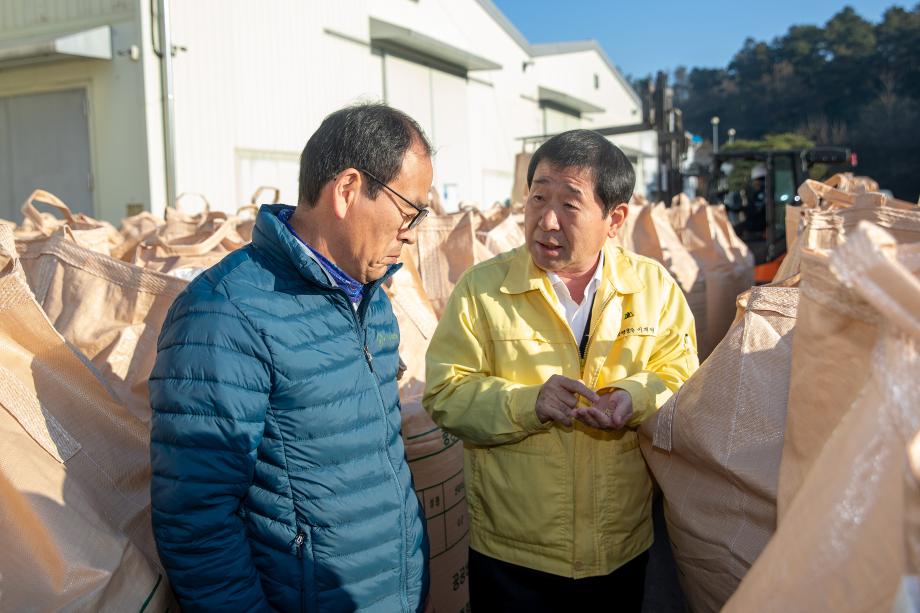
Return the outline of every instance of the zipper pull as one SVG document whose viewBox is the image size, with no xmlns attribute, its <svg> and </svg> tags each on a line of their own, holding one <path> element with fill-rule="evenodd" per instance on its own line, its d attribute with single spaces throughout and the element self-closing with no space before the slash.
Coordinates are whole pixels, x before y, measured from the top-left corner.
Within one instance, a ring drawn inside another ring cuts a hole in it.
<svg viewBox="0 0 920 613">
<path fill-rule="evenodd" d="M 364 345 L 364 353 L 371 372 L 375 372 L 373 364 L 373 357 L 367 345 Z"/>
<path fill-rule="evenodd" d="M 302 550 L 305 540 L 305 534 L 299 531 L 291 543 L 296 549 L 297 553 L 297 556 L 300 560 L 302 557 Z"/>
</svg>

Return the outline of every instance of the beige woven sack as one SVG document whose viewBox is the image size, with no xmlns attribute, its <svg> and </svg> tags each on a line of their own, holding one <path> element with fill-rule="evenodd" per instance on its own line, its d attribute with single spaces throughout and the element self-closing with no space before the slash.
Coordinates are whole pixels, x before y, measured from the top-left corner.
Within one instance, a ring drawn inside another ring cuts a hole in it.
<svg viewBox="0 0 920 613">
<path fill-rule="evenodd" d="M 707 320 L 706 311 L 707 302 L 705 281 L 699 266 L 694 258 L 684 246 L 670 224 L 668 216 L 668 210 L 662 203 L 653 206 L 631 204 L 625 223 L 612 241 L 628 250 L 653 259 L 665 266 L 679 284 L 684 293 L 694 317 L 697 336 L 698 340 L 705 337 Z"/>
<path fill-rule="evenodd" d="M 746 245 L 737 237 L 727 219 L 724 206 L 709 205 L 704 202 L 690 203 L 685 195 L 681 194 L 675 200 L 668 212 L 670 222 L 682 243 L 696 260 L 705 280 L 706 294 L 706 317 L 705 336 L 698 337 L 700 359 L 704 360 L 721 340 L 734 320 L 736 297 L 753 285 L 754 260 Z"/>
<path fill-rule="evenodd" d="M 445 216 L 430 216 L 418 226 L 417 241 L 417 263 L 424 289 L 434 308 L 436 315 L 440 315 L 453 289 L 461 274 L 474 264 L 492 257 L 492 252 L 475 237 L 474 213 L 469 211 Z"/>
<path fill-rule="evenodd" d="M 808 226 L 814 220 L 821 226 L 823 218 L 812 215 L 819 211 L 835 211 L 851 209 L 873 209 L 882 208 L 906 211 L 917 211 L 918 207 L 910 203 L 892 198 L 882 193 L 867 191 L 867 187 L 878 186 L 870 179 L 862 177 L 853 179 L 852 175 L 836 175 L 824 183 L 808 179 L 799 187 L 798 193 L 803 205 L 794 207 L 787 207 L 786 226 L 787 254 L 775 276 L 776 280 L 786 279 L 799 271 L 802 250 L 815 248 L 814 237 L 804 242 L 798 240 L 808 233 Z M 848 187 L 853 191 L 845 191 L 842 187 Z"/>
<path fill-rule="evenodd" d="M 755 287 L 737 298 L 742 315 L 702 366 L 657 414 L 640 426 L 640 448 L 664 495 L 668 533 L 685 598 L 692 611 L 719 611 L 770 539 L 775 527 L 776 487 L 782 450 L 789 374 L 789 361 L 799 290 L 792 285 Z"/>
<path fill-rule="evenodd" d="M 835 425 L 818 444 L 818 453 L 779 522 L 777 532 L 725 608 L 729 612 L 765 611 L 788 612 L 834 611 L 848 613 L 918 609 L 920 600 L 904 588 L 918 581 L 916 561 L 920 558 L 916 528 L 920 511 L 916 475 L 910 471 L 910 448 L 920 432 L 920 378 L 920 319 L 916 307 L 920 302 L 920 252 L 916 245 L 898 246 L 891 234 L 866 222 L 833 253 L 810 255 L 802 269 L 802 316 L 807 299 L 835 303 L 837 324 L 846 313 L 850 325 L 833 327 L 839 346 L 849 353 L 833 355 L 834 363 L 822 380 L 808 383 L 823 386 L 834 406 L 826 404 L 810 407 L 816 418 L 825 416 Z M 850 347 L 866 350 L 856 364 L 849 365 Z M 873 330 L 852 324 L 868 316 Z M 805 337 L 797 330 L 794 345 L 796 350 Z M 794 362 L 792 388 L 805 383 L 797 380 Z"/>
<path fill-rule="evenodd" d="M 22 243 L 36 240 L 41 241 L 60 228 L 67 227 L 77 243 L 91 250 L 108 255 L 119 248 L 124 239 L 110 223 L 94 219 L 82 213 L 73 213 L 67 205 L 55 195 L 41 189 L 33 191 L 21 207 L 24 217 L 23 226 L 15 232 L 15 240 Z M 61 219 L 49 213 L 41 213 L 35 203 L 41 203 L 49 206 L 62 215 Z"/>
<path fill-rule="evenodd" d="M 484 242 L 485 246 L 491 254 L 499 254 L 519 247 L 525 243 L 525 235 L 515 219 L 508 213 L 503 220 L 486 232 Z"/>
<path fill-rule="evenodd" d="M 87 356 L 114 390 L 119 400 L 142 422 L 148 422 L 150 415 L 147 383 L 156 355 L 156 342 L 167 311 L 173 300 L 186 285 L 185 281 L 139 268 L 133 265 L 91 251 L 78 245 L 62 229 L 44 241 L 30 243 L 21 254 L 21 263 L 37 300 L 58 331 Z"/>
<path fill-rule="evenodd" d="M 879 333 L 878 317 L 870 301 L 861 300 L 850 290 L 837 283 L 827 269 L 827 258 L 820 255 L 822 250 L 844 244 L 849 231 L 867 219 L 883 227 L 903 244 L 920 243 L 920 211 L 906 211 L 884 208 L 851 208 L 842 210 L 809 213 L 811 230 L 803 236 L 804 246 L 816 249 L 803 251 L 801 266 L 803 277 L 799 321 L 792 353 L 792 383 L 788 399 L 788 415 L 778 495 L 778 514 L 781 519 L 826 440 L 869 376 L 872 352 Z"/>
<path fill-rule="evenodd" d="M 157 558 L 150 522 L 149 479 L 149 434 L 144 424 L 114 401 L 101 378 L 53 327 L 32 295 L 16 259 L 10 229 L 0 228 L 0 429 L 0 542 L 4 543 L 0 563 L 0 609 L 7 611 L 163 611 L 176 608 Z"/>
<path fill-rule="evenodd" d="M 430 547 L 431 605 L 435 611 L 462 611 L 468 608 L 468 587 L 465 580 L 468 542 L 468 517 L 463 474 L 463 447 L 459 440 L 438 428 L 420 404 L 424 386 L 425 353 L 437 324 L 437 319 L 421 284 L 421 280 L 410 254 L 403 258 L 403 267 L 394 275 L 388 290 L 400 328 L 400 355 L 408 367 L 399 383 L 402 412 L 402 431 L 407 457 L 420 502 L 425 510 Z"/>
<path fill-rule="evenodd" d="M 247 243 L 251 241 L 257 215 L 261 204 L 275 204 L 280 203 L 281 193 L 279 188 L 271 186 L 260 186 L 252 195 L 249 203 L 240 207 L 237 211 L 236 215 L 239 219 L 236 229 L 242 241 Z M 270 193 L 272 197 L 269 203 L 262 198 L 262 193 Z"/>
<path fill-rule="evenodd" d="M 527 171 L 533 154 L 528 152 L 521 152 L 516 154 L 515 159 L 514 175 L 512 187 L 511 198 L 512 208 L 517 208 L 523 205 L 526 201 L 526 197 L 528 192 L 527 181 Z"/>
<path fill-rule="evenodd" d="M 856 176 L 852 173 L 837 173 L 825 181 L 825 183 L 838 189 L 855 193 L 866 192 L 879 192 L 879 184 L 869 177 L 861 176 Z"/>
<path fill-rule="evenodd" d="M 149 212 L 145 211 L 122 220 L 119 230 L 124 240 L 118 247 L 111 250 L 112 257 L 133 263 L 138 245 L 152 235 L 161 227 L 165 225 L 165 221 L 153 215 Z"/>
<path fill-rule="evenodd" d="M 247 244 L 235 230 L 240 218 L 234 216 L 222 219 L 212 218 L 198 226 L 195 232 L 182 236 L 176 236 L 177 226 L 168 223 L 141 243 L 135 253 L 134 263 L 138 266 L 187 280 L 191 279 L 220 261 L 228 254 Z"/>
</svg>

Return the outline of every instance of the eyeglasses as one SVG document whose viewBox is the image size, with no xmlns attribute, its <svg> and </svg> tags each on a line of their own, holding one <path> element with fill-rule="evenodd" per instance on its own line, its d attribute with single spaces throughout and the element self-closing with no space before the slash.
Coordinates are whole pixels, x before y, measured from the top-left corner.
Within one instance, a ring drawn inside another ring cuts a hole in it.
<svg viewBox="0 0 920 613">
<path fill-rule="evenodd" d="M 396 196 L 415 210 L 416 214 L 409 223 L 407 230 L 415 228 L 429 214 L 430 209 L 426 207 L 421 207 L 415 204 L 369 172 L 365 170 L 359 170 L 375 182 Z"/>
</svg>

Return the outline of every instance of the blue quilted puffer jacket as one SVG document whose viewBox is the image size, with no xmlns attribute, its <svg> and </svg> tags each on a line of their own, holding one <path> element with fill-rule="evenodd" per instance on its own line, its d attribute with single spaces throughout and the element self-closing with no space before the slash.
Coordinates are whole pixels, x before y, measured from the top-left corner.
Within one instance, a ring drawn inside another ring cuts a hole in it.
<svg viewBox="0 0 920 613">
<path fill-rule="evenodd" d="M 283 204 L 260 209 L 251 245 L 233 253 L 198 277 L 176 300 L 165 320 L 149 385 L 153 410 L 151 439 L 153 527 L 161 559 L 184 611 L 417 611 L 424 605 L 428 586 L 426 528 L 403 449 L 397 382 L 399 332 L 388 298 L 380 286 L 386 277 L 370 285 L 356 313 L 344 292 L 329 283 L 323 271 L 276 216 Z"/>
</svg>

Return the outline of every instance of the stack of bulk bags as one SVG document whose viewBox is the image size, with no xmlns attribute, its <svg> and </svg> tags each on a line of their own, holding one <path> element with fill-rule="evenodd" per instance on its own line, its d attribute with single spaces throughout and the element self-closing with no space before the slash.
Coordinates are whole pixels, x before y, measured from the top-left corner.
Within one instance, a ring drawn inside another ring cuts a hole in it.
<svg viewBox="0 0 920 613">
<path fill-rule="evenodd" d="M 672 226 L 683 244 L 697 262 L 704 278 L 706 291 L 705 336 L 698 337 L 700 359 L 704 360 L 725 335 L 734 318 L 736 297 L 754 284 L 754 259 L 748 248 L 733 231 L 723 205 L 709 205 L 704 201 L 692 203 L 681 193 L 673 202 L 668 214 Z"/>
<path fill-rule="evenodd" d="M 134 259 L 135 264 L 149 270 L 153 270 L 189 281 L 206 269 L 217 263 L 233 251 L 242 247 L 247 243 L 235 232 L 238 219 L 234 216 L 213 224 L 202 225 L 192 233 L 182 236 L 170 236 L 169 223 L 138 245 Z"/>
<path fill-rule="evenodd" d="M 436 313 L 439 317 L 453 289 L 461 274 L 474 264 L 493 257 L 493 253 L 476 238 L 476 230 L 479 224 L 478 213 L 470 211 L 442 216 L 430 216 L 418 226 L 416 253 L 413 257 L 417 263 L 424 289 L 432 304 Z"/>
<path fill-rule="evenodd" d="M 123 238 L 123 243 L 111 251 L 111 255 L 116 258 L 132 262 L 138 245 L 154 233 L 165 224 L 164 220 L 157 217 L 145 211 L 122 220 L 119 231 Z"/>
<path fill-rule="evenodd" d="M 793 283 L 755 287 L 738 297 L 739 318 L 702 366 L 639 432 L 641 449 L 653 475 L 663 491 L 668 533 L 683 592 L 692 611 L 720 611 L 771 537 L 774 529 L 777 479 L 782 452 L 792 339 L 800 290 Z"/>
<path fill-rule="evenodd" d="M 803 256 L 800 317 L 793 352 L 811 352 L 812 370 L 820 379 L 802 380 L 793 358 L 791 399 L 805 386 L 824 390 L 812 405 L 795 408 L 790 402 L 787 438 L 807 423 L 792 423 L 793 411 L 806 415 L 813 426 L 807 465 L 798 467 L 795 487 L 788 490 L 775 535 L 727 605 L 725 611 L 840 611 L 845 612 L 916 610 L 918 564 L 920 549 L 917 530 L 920 511 L 917 464 L 920 427 L 920 378 L 920 319 L 916 313 L 920 298 L 920 248 L 899 243 L 888 231 L 864 221 L 836 250 L 809 252 Z M 825 318 L 806 317 L 806 299 L 823 310 Z M 783 455 L 781 486 L 785 486 L 787 464 L 801 460 Z M 833 338 L 821 348 L 806 346 L 821 335 Z"/>
<path fill-rule="evenodd" d="M 109 222 L 99 221 L 81 213 L 74 214 L 68 206 L 55 195 L 43 190 L 35 190 L 26 200 L 21 209 L 24 216 L 23 224 L 15 233 L 16 243 L 25 243 L 44 240 L 54 232 L 61 228 L 66 228 L 77 243 L 91 250 L 108 255 L 119 248 L 124 239 L 120 233 Z M 46 204 L 62 215 L 61 219 L 49 213 L 42 213 L 36 208 L 36 203 Z"/>
<path fill-rule="evenodd" d="M 425 354 L 431 337 L 437 325 L 437 318 L 425 292 L 412 256 L 410 252 L 402 259 L 403 267 L 395 274 L 386 290 L 391 299 L 400 330 L 400 355 L 407 367 L 399 382 L 402 413 L 402 431 L 407 457 L 420 503 L 426 514 L 430 549 L 431 605 L 435 611 L 463 611 L 468 609 L 468 587 L 465 580 L 468 542 L 468 517 L 463 474 L 463 447 L 459 440 L 438 428 L 424 410 L 421 403 L 425 378 Z"/>
<path fill-rule="evenodd" d="M 848 304 L 844 295 L 815 300 L 814 285 L 831 276 L 827 268 L 815 269 L 808 253 L 843 245 L 859 223 L 872 220 L 902 244 L 920 243 L 920 211 L 874 206 L 805 211 L 806 223 L 797 247 L 807 255 L 802 276 L 796 273 L 780 282 L 754 288 L 739 297 L 737 319 L 721 344 L 674 398 L 640 429 L 640 442 L 648 463 L 664 493 L 669 533 L 686 596 L 692 610 L 719 611 L 766 546 L 783 514 L 784 485 L 792 488 L 821 448 L 821 442 L 838 421 L 831 405 L 840 407 L 857 393 L 863 381 L 857 373 L 869 371 L 873 318 L 843 319 L 836 313 Z M 854 374 L 838 382 L 838 362 L 854 368 Z M 793 479 L 780 480 L 781 472 L 793 472 Z M 828 394 L 840 400 L 827 405 Z"/>
<path fill-rule="evenodd" d="M 156 554 L 151 527 L 149 499 L 149 435 L 143 422 L 113 399 L 105 382 L 75 349 L 57 333 L 32 295 L 16 256 L 10 228 L 0 226 L 0 343 L 4 347 L 0 374 L 0 541 L 5 549 L 0 559 L 0 596 L 5 610 L 168 610 L 176 606 Z"/>
<path fill-rule="evenodd" d="M 236 229 L 241 219 L 222 212 L 212 212 L 207 199 L 198 194 L 184 194 L 177 199 L 175 208 L 166 208 L 166 223 L 138 244 L 133 254 L 125 254 L 124 259 L 144 268 L 187 280 L 192 279 L 206 269 L 218 262 L 231 252 L 248 244 Z M 192 216 L 180 208 L 180 203 L 194 196 L 202 201 L 202 211 Z"/>
<path fill-rule="evenodd" d="M 186 285 L 185 281 L 144 269 L 93 251 L 77 244 L 63 227 L 45 240 L 35 240 L 20 245 L 21 264 L 37 301 L 58 332 L 91 360 L 94 366 L 114 390 L 117 397 L 144 424 L 149 421 L 150 412 L 147 383 L 156 356 L 156 343 L 162 323 L 173 300 Z"/>
<path fill-rule="evenodd" d="M 657 205 L 630 205 L 625 223 L 619 230 L 613 241 L 625 249 L 656 260 L 668 270 L 678 283 L 684 293 L 694 317 L 697 339 L 705 337 L 707 320 L 706 313 L 707 302 L 705 281 L 698 264 L 681 242 L 679 238 L 669 223 L 667 210 L 661 202 Z"/>
<path fill-rule="evenodd" d="M 787 207 L 786 221 L 787 253 L 774 278 L 783 279 L 796 273 L 800 264 L 801 253 L 803 249 L 815 248 L 815 245 L 808 245 L 799 240 L 812 220 L 815 212 L 852 209 L 866 209 L 881 208 L 912 211 L 918 208 L 913 204 L 893 198 L 876 191 L 867 191 L 869 187 L 879 188 L 874 181 L 865 177 L 854 178 L 850 175 L 836 175 L 824 183 L 808 179 L 797 189 L 802 205 L 794 207 Z M 822 221 L 819 216 L 816 222 L 821 225 Z"/>
</svg>

